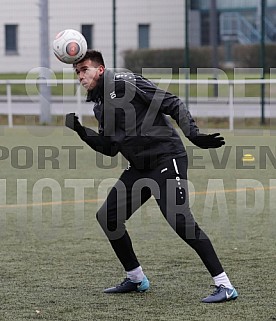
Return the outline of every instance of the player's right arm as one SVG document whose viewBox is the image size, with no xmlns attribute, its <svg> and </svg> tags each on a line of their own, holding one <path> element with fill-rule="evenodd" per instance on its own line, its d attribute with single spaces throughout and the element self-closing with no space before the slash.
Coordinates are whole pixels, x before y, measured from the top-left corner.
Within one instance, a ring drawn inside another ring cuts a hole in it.
<svg viewBox="0 0 276 321">
<path fill-rule="evenodd" d="M 118 152 L 119 150 L 117 144 L 112 142 L 109 137 L 99 135 L 98 133 L 91 129 L 81 125 L 75 113 L 70 113 L 66 115 L 66 119 L 65 123 L 66 127 L 67 127 L 77 132 L 81 139 L 94 150 L 108 156 L 115 156 Z"/>
</svg>

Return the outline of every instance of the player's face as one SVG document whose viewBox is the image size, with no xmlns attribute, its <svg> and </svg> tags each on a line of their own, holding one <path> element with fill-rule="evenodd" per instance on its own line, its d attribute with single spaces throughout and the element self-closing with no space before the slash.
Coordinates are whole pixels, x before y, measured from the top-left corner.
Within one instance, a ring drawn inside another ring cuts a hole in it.
<svg viewBox="0 0 276 321">
<path fill-rule="evenodd" d="M 100 66 L 89 59 L 84 61 L 77 64 L 75 69 L 78 79 L 83 87 L 87 90 L 92 90 L 97 84 L 99 78 L 103 73 L 105 68 L 101 64 Z"/>
</svg>

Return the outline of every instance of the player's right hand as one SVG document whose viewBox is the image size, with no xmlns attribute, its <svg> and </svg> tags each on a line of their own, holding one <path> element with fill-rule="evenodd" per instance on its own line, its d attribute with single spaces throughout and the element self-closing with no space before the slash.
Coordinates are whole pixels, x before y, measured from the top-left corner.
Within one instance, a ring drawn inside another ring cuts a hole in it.
<svg viewBox="0 0 276 321">
<path fill-rule="evenodd" d="M 81 125 L 78 119 L 78 116 L 75 115 L 75 113 L 68 113 L 70 114 L 66 114 L 65 125 L 67 127 L 75 131 L 79 130 L 78 129 Z"/>
</svg>

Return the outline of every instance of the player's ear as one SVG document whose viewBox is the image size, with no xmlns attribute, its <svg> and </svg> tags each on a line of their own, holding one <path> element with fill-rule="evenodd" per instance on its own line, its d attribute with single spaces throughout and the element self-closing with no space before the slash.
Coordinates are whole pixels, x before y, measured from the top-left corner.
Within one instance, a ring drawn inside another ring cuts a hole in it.
<svg viewBox="0 0 276 321">
<path fill-rule="evenodd" d="M 106 68 L 102 65 L 101 65 L 98 67 L 99 71 L 99 75 L 102 75 L 104 73 L 105 69 Z"/>
</svg>

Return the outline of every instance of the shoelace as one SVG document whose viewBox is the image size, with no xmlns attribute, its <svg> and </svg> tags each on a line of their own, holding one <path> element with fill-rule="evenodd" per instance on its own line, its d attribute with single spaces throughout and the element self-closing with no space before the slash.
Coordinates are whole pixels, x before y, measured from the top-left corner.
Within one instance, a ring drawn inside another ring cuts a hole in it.
<svg viewBox="0 0 276 321">
<path fill-rule="evenodd" d="M 215 287 L 215 289 L 213 293 L 211 295 L 213 296 L 221 292 L 225 287 L 222 285 L 217 286 L 215 285 L 211 285 L 211 287 Z"/>
<path fill-rule="evenodd" d="M 129 278 L 125 278 L 122 282 L 123 283 L 121 283 L 116 286 L 122 286 L 126 283 L 130 281 L 130 279 Z"/>
</svg>

